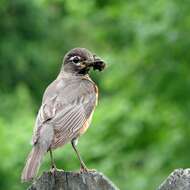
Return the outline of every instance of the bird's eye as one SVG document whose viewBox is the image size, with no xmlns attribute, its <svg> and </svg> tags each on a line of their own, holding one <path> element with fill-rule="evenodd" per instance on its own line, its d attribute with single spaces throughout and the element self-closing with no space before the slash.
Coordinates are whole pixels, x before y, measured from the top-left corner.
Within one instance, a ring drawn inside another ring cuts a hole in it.
<svg viewBox="0 0 190 190">
<path fill-rule="evenodd" d="M 71 61 L 76 64 L 77 63 L 79 63 L 80 59 L 80 57 L 79 56 L 75 56 L 71 58 Z"/>
</svg>

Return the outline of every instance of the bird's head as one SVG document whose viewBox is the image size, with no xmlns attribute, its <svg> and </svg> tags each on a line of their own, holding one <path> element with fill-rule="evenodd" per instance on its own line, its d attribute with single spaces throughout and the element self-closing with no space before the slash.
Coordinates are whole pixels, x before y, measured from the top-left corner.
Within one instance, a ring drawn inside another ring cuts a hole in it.
<svg viewBox="0 0 190 190">
<path fill-rule="evenodd" d="M 91 67 L 92 68 L 95 70 L 97 70 L 102 71 L 105 67 L 105 62 L 95 55 L 88 50 L 84 48 L 75 48 L 71 50 L 65 55 L 63 62 L 63 67 L 64 71 L 75 74 L 80 74 L 84 75 L 88 73 Z"/>
</svg>

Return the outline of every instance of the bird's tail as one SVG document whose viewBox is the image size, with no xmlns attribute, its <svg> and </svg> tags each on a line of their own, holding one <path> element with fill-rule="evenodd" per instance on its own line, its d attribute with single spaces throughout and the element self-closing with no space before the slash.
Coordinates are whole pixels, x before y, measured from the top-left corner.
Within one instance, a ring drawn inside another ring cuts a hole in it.
<svg viewBox="0 0 190 190">
<path fill-rule="evenodd" d="M 30 181 L 31 180 L 35 177 L 37 173 L 41 162 L 43 157 L 46 152 L 47 151 L 45 151 L 37 145 L 35 145 L 29 155 L 27 159 L 26 164 L 22 172 L 22 174 L 21 178 L 22 182 Z"/>
</svg>

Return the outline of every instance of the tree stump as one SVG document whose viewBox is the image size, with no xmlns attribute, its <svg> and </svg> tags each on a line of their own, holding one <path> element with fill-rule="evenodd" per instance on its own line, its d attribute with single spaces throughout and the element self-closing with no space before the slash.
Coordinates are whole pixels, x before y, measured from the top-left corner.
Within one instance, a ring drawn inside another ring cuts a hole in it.
<svg viewBox="0 0 190 190">
<path fill-rule="evenodd" d="M 98 172 L 93 172 L 83 173 L 71 172 L 57 171 L 53 174 L 50 172 L 44 172 L 41 177 L 34 182 L 28 189 L 29 190 L 119 190 L 111 181 L 102 174 Z"/>
<path fill-rule="evenodd" d="M 190 169 L 176 169 L 175 171 L 170 174 L 168 178 L 162 183 L 158 189 L 159 190 L 190 190 Z"/>
</svg>

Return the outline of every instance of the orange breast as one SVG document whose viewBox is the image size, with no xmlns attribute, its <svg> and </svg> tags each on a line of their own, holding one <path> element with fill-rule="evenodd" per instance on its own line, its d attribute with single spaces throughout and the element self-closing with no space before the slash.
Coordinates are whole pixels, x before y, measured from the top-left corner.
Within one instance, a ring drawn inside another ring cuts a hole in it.
<svg viewBox="0 0 190 190">
<path fill-rule="evenodd" d="M 80 130 L 80 135 L 84 134 L 87 130 L 90 125 L 94 111 L 95 110 L 93 110 L 89 118 L 85 123 L 81 129 Z"/>
<path fill-rule="evenodd" d="M 87 130 L 89 126 L 88 122 L 85 122 L 85 123 L 81 129 L 80 130 L 80 135 L 84 134 Z"/>
<path fill-rule="evenodd" d="M 83 126 L 80 130 L 79 132 L 80 134 L 81 135 L 85 133 L 90 125 L 94 111 L 96 106 L 97 106 L 98 100 L 98 88 L 92 80 L 88 78 L 88 80 L 89 80 L 94 83 L 94 88 L 96 95 L 96 103 L 92 112 L 90 116 Z"/>
</svg>

